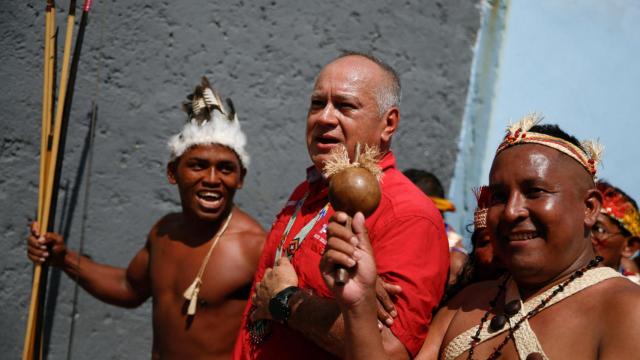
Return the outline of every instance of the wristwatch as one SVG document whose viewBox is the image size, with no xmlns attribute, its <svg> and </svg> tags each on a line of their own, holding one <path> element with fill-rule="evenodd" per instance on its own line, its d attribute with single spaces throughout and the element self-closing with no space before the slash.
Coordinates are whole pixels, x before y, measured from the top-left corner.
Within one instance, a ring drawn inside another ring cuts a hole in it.
<svg viewBox="0 0 640 360">
<path fill-rule="evenodd" d="M 291 286 L 284 289 L 277 294 L 270 300 L 269 305 L 269 310 L 273 319 L 283 324 L 286 324 L 291 313 L 291 309 L 289 304 L 289 300 L 291 296 L 298 292 L 301 289 L 295 286 Z"/>
</svg>

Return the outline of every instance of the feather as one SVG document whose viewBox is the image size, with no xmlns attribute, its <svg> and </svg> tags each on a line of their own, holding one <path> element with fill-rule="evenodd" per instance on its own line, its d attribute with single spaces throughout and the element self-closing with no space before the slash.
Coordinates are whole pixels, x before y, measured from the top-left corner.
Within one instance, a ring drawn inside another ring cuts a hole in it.
<svg viewBox="0 0 640 360">
<path fill-rule="evenodd" d="M 250 158 L 245 148 L 246 142 L 246 137 L 241 128 L 236 110 L 229 98 L 223 104 L 220 97 L 207 78 L 203 76 L 198 85 L 182 104 L 182 109 L 188 116 L 187 122 L 180 133 L 175 135 L 170 139 L 169 144 L 172 159 L 181 156 L 188 147 L 198 144 L 219 144 L 227 146 L 233 149 L 239 157 L 243 167 L 248 166 Z M 215 115 L 215 111 L 220 112 Z"/>
<path fill-rule="evenodd" d="M 226 101 L 228 106 L 228 110 L 227 117 L 229 120 L 230 121 L 237 121 L 237 118 L 235 108 L 233 103 L 231 99 L 227 97 Z"/>
<path fill-rule="evenodd" d="M 222 100 L 217 92 L 211 85 L 207 77 L 203 76 L 201 80 L 201 85 L 203 88 L 209 90 L 205 92 L 207 105 L 211 106 L 216 108 L 224 114 L 224 110 L 222 107 Z"/>
<path fill-rule="evenodd" d="M 203 96 L 204 100 L 207 105 L 208 106 L 220 108 L 220 105 L 218 104 L 212 89 L 207 87 L 208 88 L 205 88 L 203 92 Z"/>
<path fill-rule="evenodd" d="M 203 93 L 204 89 L 201 85 L 197 85 L 192 96 L 192 104 L 190 118 L 195 119 L 198 124 L 201 124 L 211 119 L 211 114 L 209 109 L 204 99 L 204 95 Z"/>
<path fill-rule="evenodd" d="M 201 280 L 198 276 L 193 282 L 185 291 L 182 296 L 187 300 L 191 300 L 196 293 L 197 295 L 197 293 L 196 289 L 200 287 Z"/>
<path fill-rule="evenodd" d="M 480 208 L 488 208 L 490 204 L 490 202 L 491 194 L 488 186 L 481 186 L 472 189 L 477 201 L 477 207 Z"/>
<path fill-rule="evenodd" d="M 596 141 L 590 140 L 586 140 L 581 143 L 582 146 L 592 161 L 593 159 L 594 168 L 601 162 L 604 150 L 604 145 Z"/>
<path fill-rule="evenodd" d="M 510 123 L 507 129 L 510 134 L 515 134 L 518 130 L 521 132 L 526 132 L 530 130 L 534 126 L 541 122 L 544 118 L 544 116 L 538 113 L 535 112 L 528 114 L 521 118 L 518 122 L 514 123 Z"/>
<path fill-rule="evenodd" d="M 190 317 L 191 316 L 195 315 L 197 306 L 198 296 L 199 291 L 199 287 L 195 289 L 193 296 L 189 301 L 189 304 L 187 313 Z"/>
</svg>

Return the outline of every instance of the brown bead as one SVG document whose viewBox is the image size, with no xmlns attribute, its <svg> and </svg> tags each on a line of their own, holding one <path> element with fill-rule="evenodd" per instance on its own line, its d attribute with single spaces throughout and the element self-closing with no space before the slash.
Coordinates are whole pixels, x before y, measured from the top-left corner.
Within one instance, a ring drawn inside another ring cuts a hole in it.
<svg viewBox="0 0 640 360">
<path fill-rule="evenodd" d="M 497 315 L 490 321 L 489 328 L 492 332 L 495 332 L 500 330 L 505 326 L 507 319 L 505 315 L 501 314 L 500 314 L 498 315 Z"/>
<path fill-rule="evenodd" d="M 353 168 L 348 168 L 332 176 L 329 186 L 329 197 L 331 204 L 336 211 L 343 211 L 352 217 L 358 211 L 362 212 L 365 217 L 374 212 L 378 205 L 381 197 L 380 187 L 377 179 L 370 171 L 364 168 L 355 167 Z"/>
<path fill-rule="evenodd" d="M 543 360 L 544 358 L 542 354 L 538 352 L 532 352 L 534 353 L 530 353 L 526 358 L 526 360 Z"/>
<path fill-rule="evenodd" d="M 512 302 L 506 303 L 504 308 L 506 315 L 507 313 L 510 317 L 516 314 L 520 311 L 521 307 L 521 304 L 519 300 L 513 300 Z"/>
</svg>

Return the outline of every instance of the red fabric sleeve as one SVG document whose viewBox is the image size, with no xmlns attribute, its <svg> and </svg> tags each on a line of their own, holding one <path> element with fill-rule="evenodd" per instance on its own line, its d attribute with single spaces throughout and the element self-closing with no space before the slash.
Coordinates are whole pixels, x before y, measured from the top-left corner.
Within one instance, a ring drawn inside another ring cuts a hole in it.
<svg viewBox="0 0 640 360">
<path fill-rule="evenodd" d="M 442 221 L 436 223 L 427 216 L 407 215 L 386 221 L 382 224 L 377 224 L 371 233 L 372 242 L 378 273 L 385 281 L 402 286 L 402 291 L 397 297 L 395 304 L 398 314 L 390 330 L 405 346 L 414 358 L 425 340 L 433 309 L 437 306 L 444 292 L 449 266 L 449 258 L 448 245 Z"/>
</svg>

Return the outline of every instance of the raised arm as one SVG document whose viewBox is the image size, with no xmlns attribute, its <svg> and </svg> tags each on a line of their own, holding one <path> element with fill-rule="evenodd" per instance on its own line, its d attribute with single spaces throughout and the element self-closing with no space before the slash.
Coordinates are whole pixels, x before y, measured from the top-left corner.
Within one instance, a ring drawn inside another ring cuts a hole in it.
<svg viewBox="0 0 640 360">
<path fill-rule="evenodd" d="M 288 302 L 291 308 L 291 313 L 287 322 L 287 326 L 303 334 L 325 350 L 342 358 L 351 346 L 345 343 L 345 321 L 336 300 L 321 297 L 305 291 L 299 291 L 290 298 Z M 256 286 L 256 293 L 252 301 L 256 308 L 252 316 L 252 320 L 263 319 L 272 319 L 268 307 L 268 301 L 282 290 L 290 286 L 297 286 L 297 276 L 293 267 L 284 256 L 273 268 L 266 271 L 260 282 Z M 404 346 L 387 327 L 383 327 L 382 331 L 379 331 L 378 320 L 379 301 L 375 291 L 377 279 L 374 264 L 373 297 L 373 328 L 383 347 L 381 353 L 387 353 L 392 359 L 405 359 L 409 357 Z M 346 214 L 336 215 L 342 220 L 342 224 L 333 225 L 335 216 L 331 221 L 328 231 L 328 241 L 331 242 L 336 230 L 345 226 Z M 340 236 L 352 237 L 353 233 L 346 234 Z M 384 291 L 384 286 L 380 285 L 381 290 Z"/>
<path fill-rule="evenodd" d="M 33 222 L 28 243 L 28 257 L 34 262 L 44 263 L 46 260 L 50 265 L 61 268 L 71 279 L 75 280 L 88 292 L 98 299 L 113 305 L 131 308 L 139 306 L 150 296 L 150 282 L 148 273 L 149 257 L 148 242 L 135 256 L 126 269 L 114 267 L 98 263 L 67 248 L 62 237 L 55 233 L 48 233 L 41 237 L 37 230 L 37 224 Z"/>
<path fill-rule="evenodd" d="M 372 359 L 388 359 L 381 334 L 377 327 L 376 302 L 374 287 L 377 275 L 373 251 L 364 224 L 364 217 L 359 212 L 352 221 L 353 234 L 344 226 L 345 214 L 336 214 L 332 220 L 328 230 L 329 236 L 326 250 L 321 263 L 321 272 L 328 287 L 333 293 L 344 319 L 344 337 L 345 355 L 347 359 L 359 360 Z M 336 266 L 341 266 L 349 270 L 350 276 L 346 283 L 341 286 L 336 284 L 335 277 Z"/>
</svg>

